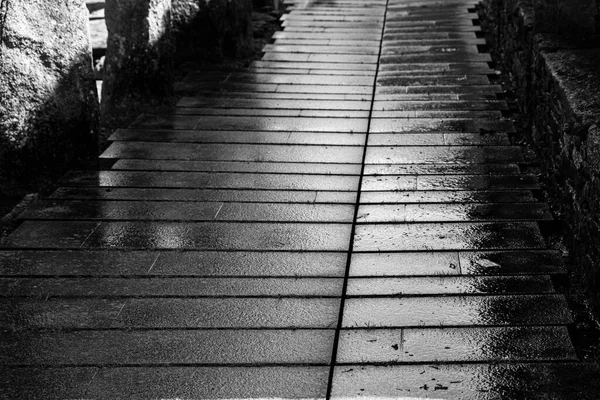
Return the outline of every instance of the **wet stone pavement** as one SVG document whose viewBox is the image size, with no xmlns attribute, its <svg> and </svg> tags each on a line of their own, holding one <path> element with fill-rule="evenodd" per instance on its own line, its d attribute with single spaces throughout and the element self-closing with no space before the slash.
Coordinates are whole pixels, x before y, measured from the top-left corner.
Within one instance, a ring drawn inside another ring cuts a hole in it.
<svg viewBox="0 0 600 400">
<path fill-rule="evenodd" d="M 244 69 L 206 70 L 193 73 L 177 86 L 185 95 L 169 115 L 143 115 L 129 128 L 116 131 L 101 158 L 106 169 L 96 173 L 71 171 L 48 199 L 39 201 L 21 215 L 22 223 L 5 241 L 0 252 L 0 399 L 229 399 L 272 398 L 599 399 L 600 372 L 595 364 L 581 361 L 569 336 L 573 317 L 564 296 L 556 291 L 554 281 L 566 272 L 559 253 L 548 249 L 542 227 L 552 219 L 547 205 L 537 201 L 538 179 L 522 171 L 525 155 L 509 139 L 515 127 L 501 115 L 506 105 L 498 96 L 501 88 L 489 82 L 491 56 L 485 53 L 473 0 L 318 0 L 293 4 L 263 58 Z"/>
</svg>

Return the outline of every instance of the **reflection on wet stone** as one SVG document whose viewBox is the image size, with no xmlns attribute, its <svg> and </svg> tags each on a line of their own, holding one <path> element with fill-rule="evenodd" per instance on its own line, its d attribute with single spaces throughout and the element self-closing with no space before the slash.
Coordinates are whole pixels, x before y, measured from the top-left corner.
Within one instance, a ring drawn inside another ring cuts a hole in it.
<svg viewBox="0 0 600 400">
<path fill-rule="evenodd" d="M 474 4 L 425 0 L 321 1 L 291 2 L 262 57 L 246 66 L 206 66 L 191 72 L 174 86 L 183 96 L 174 107 L 140 115 L 132 125 L 115 131 L 100 158 L 103 171 L 70 171 L 49 198 L 37 199 L 20 216 L 20 225 L 3 241 L 0 253 L 0 398 L 96 398 L 100 399 L 435 398 L 462 399 L 597 398 L 599 366 L 581 360 L 571 338 L 575 317 L 565 296 L 557 290 L 567 271 L 561 252 L 549 249 L 543 229 L 553 217 L 539 195 L 540 183 L 527 153 L 512 143 L 517 127 L 505 116 L 509 106 L 501 96 Z M 196 4 L 183 0 L 173 2 L 174 10 Z M 224 11 L 242 4 L 230 1 Z"/>
</svg>

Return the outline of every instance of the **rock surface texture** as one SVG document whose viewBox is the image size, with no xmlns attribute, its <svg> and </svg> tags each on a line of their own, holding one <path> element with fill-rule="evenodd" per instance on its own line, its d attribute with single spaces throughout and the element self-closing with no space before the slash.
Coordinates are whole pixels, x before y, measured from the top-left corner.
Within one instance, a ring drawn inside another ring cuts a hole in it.
<svg viewBox="0 0 600 400">
<path fill-rule="evenodd" d="M 107 0 L 105 7 L 105 19 L 108 35 L 102 91 L 103 118 L 106 119 L 122 112 L 130 107 L 132 102 L 137 102 L 141 98 L 154 97 L 168 94 L 171 86 L 172 67 L 171 8 L 171 0 Z"/>
<path fill-rule="evenodd" d="M 541 226 L 553 220 L 546 204 L 535 197 L 540 182 L 520 168 L 527 160 L 522 149 L 511 142 L 515 127 L 501 115 L 507 104 L 496 96 L 502 88 L 489 82 L 490 69 L 472 0 L 327 0 L 292 4 L 264 57 L 247 68 L 198 70 L 176 86 L 185 95 L 170 113 L 141 116 L 132 126 L 116 131 L 102 156 L 105 171 L 70 173 L 53 195 L 32 205 L 21 216 L 22 223 L 3 243 L 0 252 L 0 327 L 0 398 L 166 399 L 350 398 L 521 399 L 595 399 L 600 390 L 599 365 L 582 360 L 569 336 L 573 321 L 568 302 L 555 285 L 566 273 L 560 254 L 548 248 Z"/>
<path fill-rule="evenodd" d="M 495 48 L 501 56 L 505 70 L 510 72 L 518 89 L 521 111 L 532 132 L 533 145 L 540 155 L 540 160 L 544 170 L 544 182 L 554 201 L 554 205 L 566 228 L 566 237 L 573 254 L 573 278 L 581 280 L 581 286 L 587 288 L 597 314 L 600 315 L 600 192 L 600 141 L 598 134 L 600 123 L 600 48 L 594 36 L 577 34 L 580 30 L 563 27 L 562 31 L 573 36 L 558 35 L 556 27 L 549 29 L 547 22 L 535 13 L 534 1 L 512 1 L 484 2 L 490 23 L 497 30 L 498 38 Z M 591 12 L 579 14 L 584 21 Z"/>
<path fill-rule="evenodd" d="M 252 0 L 173 0 L 173 25 L 177 48 L 176 55 L 179 60 L 188 61 L 200 61 L 208 59 L 220 60 L 226 57 L 236 57 L 243 56 L 248 50 L 249 43 L 252 33 L 251 21 L 252 11 Z"/>
<path fill-rule="evenodd" d="M 98 103 L 94 79 L 87 23 L 88 13 L 84 3 L 77 0 L 59 0 L 51 2 L 40 0 L 11 0 L 2 2 L 2 36 L 0 46 L 0 172 L 2 179 L 24 181 L 36 180 L 40 175 L 56 175 L 83 155 L 95 154 L 97 129 Z"/>
</svg>

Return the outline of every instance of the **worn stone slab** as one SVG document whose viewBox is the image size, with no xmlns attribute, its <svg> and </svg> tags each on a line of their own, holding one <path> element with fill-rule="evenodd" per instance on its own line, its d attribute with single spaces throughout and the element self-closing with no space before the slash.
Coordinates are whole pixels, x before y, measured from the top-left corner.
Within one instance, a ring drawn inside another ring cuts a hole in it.
<svg viewBox="0 0 600 400">
<path fill-rule="evenodd" d="M 434 223 L 424 224 L 420 223 L 396 225 L 389 224 L 367 225 L 359 225 L 356 229 L 354 244 L 354 251 L 391 251 L 432 250 L 479 250 L 545 248 L 545 243 L 536 223 L 528 222 L 484 222 L 480 223 Z"/>
<path fill-rule="evenodd" d="M 381 147 L 386 146 L 423 146 L 480 145 L 484 144 L 491 145 L 508 145 L 508 137 L 504 134 L 499 134 L 492 136 L 482 136 L 477 134 L 467 133 L 446 133 L 442 132 L 426 133 L 416 133 L 404 132 L 399 134 L 391 133 L 369 133 L 368 146 L 373 147 L 377 146 Z M 399 164 L 387 164 L 391 167 Z M 391 111 L 391 113 L 397 113 L 397 111 Z M 377 151 L 377 149 L 373 149 L 370 151 Z"/>
<path fill-rule="evenodd" d="M 518 164 L 507 164 L 414 164 L 369 164 L 364 166 L 363 176 L 400 175 L 500 175 L 520 175 L 520 169 Z"/>
<path fill-rule="evenodd" d="M 130 329 L 143 328 L 238 328 L 242 329 L 255 328 L 335 328 L 337 324 L 340 300 L 336 299 L 294 298 L 278 299 L 270 298 L 232 298 L 218 299 L 214 298 L 194 299 L 130 299 L 111 326 Z"/>
<path fill-rule="evenodd" d="M 413 119 L 410 120 L 390 118 L 376 118 L 371 121 L 370 131 L 375 133 L 382 132 L 391 132 L 395 133 L 408 132 L 472 132 L 484 134 L 498 132 L 514 132 L 514 127 L 511 121 L 506 121 L 467 119 Z"/>
<path fill-rule="evenodd" d="M 500 190 L 504 189 L 513 190 L 539 189 L 539 183 L 536 177 L 527 175 L 522 176 L 514 175 L 447 175 L 449 176 L 437 175 L 414 176 L 406 175 L 387 175 L 383 176 L 367 176 L 363 179 L 361 191 L 386 191 L 410 190 L 408 191 L 421 190 L 427 191 L 438 190 L 444 191 L 453 190 Z"/>
<path fill-rule="evenodd" d="M 452 164 L 503 163 L 517 163 L 523 160 L 522 152 L 521 148 L 514 146 L 496 146 L 482 147 L 460 146 L 413 146 L 409 147 L 395 146 L 369 146 L 366 150 L 365 164 L 411 164 L 409 163 L 422 164 L 426 163 L 433 164 L 442 164 L 447 163 Z"/>
<path fill-rule="evenodd" d="M 420 110 L 503 110 L 507 108 L 506 102 L 499 100 L 477 101 L 456 101 L 374 101 L 373 105 L 373 109 L 379 111 L 397 111 Z"/>
<path fill-rule="evenodd" d="M 381 329 L 345 330 L 341 332 L 337 358 L 338 363 L 364 364 L 381 363 L 397 364 L 421 362 L 489 362 L 510 361 L 514 362 L 525 361 L 577 361 L 577 356 L 572 346 L 566 327 L 561 326 L 551 327 L 537 327 L 488 327 L 466 328 L 394 329 Z"/>
<path fill-rule="evenodd" d="M 306 44 L 283 44 L 278 43 L 264 46 L 262 50 L 264 52 L 304 53 L 313 54 L 354 54 L 377 55 L 379 50 L 377 45 L 373 47 L 357 46 L 353 46 L 348 43 L 344 45 L 336 45 L 332 44 L 328 45 Z M 372 79 L 363 82 L 372 81 Z"/>
<path fill-rule="evenodd" d="M 327 54 L 285 53 L 267 53 L 261 60 L 268 61 L 301 62 L 339 63 L 350 64 L 377 64 L 377 55 L 355 55 L 335 54 L 331 55 Z M 308 28 L 312 32 L 325 32 L 325 29 L 316 29 Z M 373 31 L 366 31 L 365 34 L 374 33 Z M 345 35 L 345 28 L 341 33 Z M 358 32 L 362 36 L 364 32 Z M 294 29 L 287 28 L 292 32 Z"/>
<path fill-rule="evenodd" d="M 440 295 L 463 294 L 496 294 L 551 293 L 555 292 L 549 275 L 531 276 L 450 276 L 439 275 L 430 277 L 409 277 L 395 278 L 391 277 L 379 278 L 349 278 L 346 294 L 348 296 L 392 296 L 401 298 L 413 295 Z M 18 286 L 15 290 L 19 290 Z"/>
<path fill-rule="evenodd" d="M 0 330 L 16 332 L 31 329 L 99 329 L 111 327 L 114 319 L 118 316 L 126 301 L 122 299 L 113 300 L 103 299 L 40 299 L 0 299 Z"/>
<path fill-rule="evenodd" d="M 457 275 L 461 273 L 460 269 L 459 254 L 456 252 L 408 252 L 396 253 L 375 252 L 371 253 L 353 253 L 350 266 L 349 277 L 392 276 L 400 276 Z"/>
<path fill-rule="evenodd" d="M 232 172 L 255 173 L 298 174 L 319 175 L 360 175 L 361 164 L 290 163 L 260 162 L 238 161 L 193 161 L 171 160 L 150 160 L 126 159 L 124 160 L 119 160 L 112 166 L 112 170 L 162 171 L 201 172 Z M 508 168 L 491 168 L 490 171 L 495 171 L 498 173 L 508 173 L 512 170 Z"/>
<path fill-rule="evenodd" d="M 591 363 L 569 362 L 544 363 L 452 364 L 438 364 L 387 366 L 337 366 L 333 380 L 332 399 L 342 399 L 360 396 L 378 398 L 396 398 L 400 396 L 423 398 L 458 398 L 466 400 L 483 400 L 503 398 L 593 398 L 600 390 L 597 377 L 600 372 L 596 364 Z"/>
<path fill-rule="evenodd" d="M 275 99 L 251 99 L 235 98 L 231 99 L 227 98 L 218 99 L 199 97 L 183 97 L 177 104 L 178 107 L 206 107 L 232 109 L 235 108 L 246 108 L 254 110 L 262 108 L 275 109 L 294 109 L 335 110 L 369 110 L 370 102 L 364 101 L 318 100 L 297 100 Z"/>
<path fill-rule="evenodd" d="M 326 364 L 330 361 L 334 334 L 334 330 L 177 330 L 169 331 L 152 330 L 148 331 L 92 331 L 45 333 L 8 333 L 0 343 L 0 365 L 8 366 L 16 365 L 31 366 L 37 364 L 75 366 L 101 365 L 114 366 L 126 365 L 130 366 L 184 364 L 202 365 L 279 364 Z"/>
<path fill-rule="evenodd" d="M 371 76 L 329 76 L 293 75 L 289 74 L 281 75 L 277 74 L 243 73 L 233 73 L 228 76 L 227 82 L 234 83 L 276 84 L 311 85 L 328 85 L 367 86 L 372 86 L 375 78 Z M 293 52 L 306 52 L 310 53 L 323 52 L 327 53 L 327 49 L 331 53 L 346 51 L 350 51 L 353 49 L 361 49 L 354 46 L 297 46 L 267 45 L 262 50 L 266 52 L 270 51 Z M 194 75 L 189 75 L 183 82 L 193 82 Z"/>
<path fill-rule="evenodd" d="M 251 62 L 251 67 L 262 67 L 288 69 L 293 68 L 322 69 L 338 71 L 340 70 L 367 71 L 374 71 L 378 68 L 376 64 L 370 64 L 351 62 L 342 63 L 322 62 L 312 60 L 309 62 L 293 62 L 261 60 Z M 351 38 L 350 33 L 341 33 L 338 35 L 329 34 L 328 37 L 333 39 L 337 37 L 344 38 Z M 297 33 L 297 37 L 307 37 L 313 34 L 309 33 Z M 368 35 L 359 34 L 357 37 L 367 39 Z M 312 36 L 322 37 L 322 35 L 317 33 Z M 379 35 L 372 35 L 377 40 L 379 40 Z M 288 35 L 291 32 L 280 32 Z"/>
<path fill-rule="evenodd" d="M 149 274 L 158 276 L 173 275 L 222 277 L 242 276 L 247 277 L 306 277 L 310 276 L 321 277 L 343 277 L 345 271 L 347 256 L 346 252 L 333 252 L 329 253 L 301 251 L 295 252 L 260 252 L 255 251 L 249 252 L 242 251 L 230 252 L 204 251 L 200 252 L 190 251 L 183 252 L 165 252 L 160 255 Z"/>
<path fill-rule="evenodd" d="M 188 115 L 232 117 L 250 116 L 254 117 L 258 116 L 265 117 L 289 117 L 293 118 L 300 117 L 307 117 L 350 118 L 368 118 L 369 114 L 367 111 L 333 110 L 303 110 L 281 109 L 259 109 L 255 110 L 247 109 L 230 109 L 226 110 L 218 108 L 217 109 L 203 108 L 176 108 L 172 111 L 174 115 Z M 482 112 L 472 112 L 466 116 L 476 117 L 479 116 L 483 117 L 488 116 L 493 117 L 491 112 L 484 113 Z M 440 115 L 447 115 L 441 113 L 440 111 Z"/>
<path fill-rule="evenodd" d="M 370 101 L 371 97 L 371 93 L 366 94 L 356 93 L 328 93 L 323 91 L 318 93 L 314 92 L 310 93 L 298 91 L 296 92 L 265 92 L 247 91 L 240 89 L 228 91 L 201 90 L 188 92 L 182 91 L 184 95 L 195 95 L 211 99 L 215 98 L 222 99 L 267 99 L 271 100 L 276 99 L 280 99 L 319 100 L 363 101 Z"/>
<path fill-rule="evenodd" d="M 479 252 L 459 253 L 461 268 L 465 273 L 480 274 L 490 274 L 499 273 L 504 274 L 541 273 L 562 274 L 566 273 L 565 265 L 559 251 L 545 251 L 541 252 L 529 251 L 511 251 L 509 252 Z"/>
<path fill-rule="evenodd" d="M 438 76 L 434 75 L 428 75 L 426 76 L 408 76 L 398 77 L 380 76 L 377 80 L 377 85 L 380 87 L 384 86 L 393 87 L 420 86 L 424 86 L 431 85 L 435 86 L 444 85 L 462 85 L 466 86 L 475 85 L 484 85 L 490 83 L 487 77 L 483 75 L 442 75 Z"/>
<path fill-rule="evenodd" d="M 132 188 L 130 187 L 146 188 L 151 187 L 181 189 L 186 188 L 221 189 L 242 189 L 259 190 L 263 189 L 270 190 L 276 189 L 287 190 L 332 190 L 353 191 L 357 189 L 358 177 L 345 175 L 315 175 L 293 174 L 247 174 L 243 173 L 193 172 L 141 171 L 101 171 L 92 173 L 74 173 L 67 175 L 63 184 L 82 186 L 107 187 L 111 188 L 115 187 Z"/>
<path fill-rule="evenodd" d="M 351 226 L 347 224 L 241 223 L 218 223 L 212 222 L 186 223 L 164 222 L 104 222 L 54 221 L 25 221 L 8 237 L 4 246 L 26 248 L 57 248 L 74 249 L 78 248 L 167 249 L 227 250 L 295 250 L 342 251 L 347 250 Z"/>
<path fill-rule="evenodd" d="M 475 33 L 468 31 L 454 31 L 456 30 L 448 31 L 441 30 L 439 31 L 415 32 L 406 31 L 401 33 L 385 32 L 383 37 L 384 43 L 397 40 L 418 39 L 434 40 L 439 39 L 443 40 L 446 39 L 471 39 L 475 38 Z"/>
<path fill-rule="evenodd" d="M 345 301 L 343 315 L 343 324 L 344 328 L 381 327 L 413 327 L 490 326 L 565 325 L 572 323 L 572 321 L 566 300 L 563 295 L 520 295 L 450 296 L 391 298 L 350 298 Z"/>
<path fill-rule="evenodd" d="M 289 36 L 283 37 L 274 40 L 275 45 L 316 46 L 333 46 L 334 48 L 339 46 L 348 47 L 350 46 L 355 47 L 378 48 L 380 43 L 378 40 L 366 40 L 368 39 L 360 40 L 356 39 L 356 40 L 333 39 L 316 36 L 312 38 L 304 38 Z"/>
<path fill-rule="evenodd" d="M 69 398 L 85 398 L 88 387 L 100 369 L 96 367 L 64 368 L 28 367 L 14 368 L 16 367 L 0 367 L 0 397 L 7 399 L 34 399 L 41 398 L 49 400 L 61 400 Z"/>
<path fill-rule="evenodd" d="M 179 82 L 174 85 L 174 89 L 179 92 L 188 93 L 198 93 L 203 94 L 207 92 L 216 94 L 244 92 L 248 93 L 252 96 L 256 93 L 261 93 L 268 98 L 278 98 L 269 94 L 277 93 L 305 94 L 307 99 L 316 95 L 322 94 L 337 95 L 338 97 L 351 96 L 367 96 L 371 94 L 372 87 L 361 85 L 349 85 L 337 86 L 284 83 L 275 84 L 245 83 L 238 83 L 232 82 L 223 83 L 183 82 Z M 291 54 L 289 53 L 268 53 L 271 54 Z M 300 54 L 294 54 L 293 55 L 300 56 Z"/>
<path fill-rule="evenodd" d="M 196 116 L 174 115 L 165 116 L 143 115 L 131 126 L 136 128 L 159 129 L 183 129 L 206 130 L 233 130 L 264 131 L 287 131 L 330 132 L 365 132 L 368 120 L 359 118 L 335 119 L 312 117 L 281 118 L 275 117 L 234 116 L 224 119 L 217 116 Z"/>
<path fill-rule="evenodd" d="M 528 220 L 538 221 L 543 220 L 549 221 L 554 220 L 547 205 L 539 203 L 498 203 L 494 204 L 394 204 L 360 205 L 357 216 L 357 224 L 368 224 L 384 222 L 404 223 L 417 222 L 479 221 Z"/>
<path fill-rule="evenodd" d="M 10 251 L 2 250 L 0 254 L 0 275 L 5 276 L 60 276 L 65 275 L 69 276 L 112 275 L 145 275 L 156 261 L 158 253 L 131 251 L 124 252 L 120 251 L 92 252 L 62 250 L 58 251 Z"/>
<path fill-rule="evenodd" d="M 442 190 L 455 189 L 460 190 L 464 189 L 469 190 L 510 190 L 539 189 L 539 182 L 536 176 L 530 175 L 490 175 L 486 176 L 482 175 L 451 175 L 444 178 L 440 175 L 431 175 L 424 177 L 419 177 L 417 184 L 418 190 Z"/>
<path fill-rule="evenodd" d="M 451 84 L 444 85 L 431 85 L 409 86 L 376 86 L 376 100 L 403 100 L 401 96 L 405 93 L 412 94 L 421 94 L 422 96 L 416 99 L 421 101 L 430 100 L 432 95 L 447 94 L 454 94 L 467 97 L 463 98 L 459 97 L 450 100 L 498 100 L 497 95 L 503 92 L 502 86 L 494 85 L 468 85 L 470 86 Z M 474 96 L 472 99 L 467 96 Z M 462 75 L 466 72 L 462 72 Z"/>
<path fill-rule="evenodd" d="M 102 153 L 101 158 L 161 159 L 183 160 L 232 161 L 281 162 L 309 162 L 316 163 L 327 161 L 342 163 L 356 163 L 361 161 L 363 150 L 362 146 L 328 146 L 257 144 L 229 144 L 207 143 L 203 144 L 136 142 L 114 142 Z"/>
<path fill-rule="evenodd" d="M 35 297 L 39 298 L 64 297 L 160 297 L 166 298 L 199 297 L 339 297 L 342 293 L 342 279 L 336 278 L 239 278 L 234 277 L 222 278 L 180 277 L 149 275 L 123 278 L 102 277 L 66 278 L 22 278 L 18 279 L 0 278 L 0 287 L 7 297 Z"/>
<path fill-rule="evenodd" d="M 289 366 L 277 366 L 275 367 L 173 367 L 119 367 L 100 370 L 87 390 L 87 396 L 96 399 L 112 399 L 186 398 L 203 399 L 248 398 L 322 398 L 326 396 L 329 367 Z M 139 383 L 132 386 L 131 382 Z"/>
<path fill-rule="evenodd" d="M 126 188 L 60 187 L 49 197 L 54 199 L 85 200 L 136 200 L 159 201 L 193 201 L 226 202 L 305 203 L 356 204 L 356 192 L 346 191 L 289 190 L 209 189 Z"/>
<path fill-rule="evenodd" d="M 352 223 L 355 208 L 350 205 L 310 204 L 233 203 L 174 202 L 132 201 L 103 201 L 99 202 L 85 201 L 43 201 L 30 207 L 18 217 L 27 220 L 91 220 L 114 221 L 185 221 L 189 222 L 200 221 L 253 221 L 326 222 L 324 221 Z"/>
<path fill-rule="evenodd" d="M 360 200 L 361 204 L 383 204 L 390 203 L 394 204 L 411 203 L 496 203 L 531 202 L 535 201 L 531 192 L 524 190 L 518 191 L 514 190 L 490 191 L 456 191 L 452 190 L 449 191 L 362 191 Z"/>
<path fill-rule="evenodd" d="M 430 118 L 434 119 L 443 118 L 449 118 L 453 119 L 458 118 L 472 118 L 476 119 L 483 118 L 498 119 L 502 117 L 500 111 L 491 110 L 481 111 L 467 111 L 463 110 L 453 111 L 447 111 L 425 110 L 423 111 L 377 111 L 372 113 L 372 118 L 382 118 L 407 119 L 419 118 L 417 119 Z"/>
<path fill-rule="evenodd" d="M 127 130 L 119 129 L 109 139 L 115 141 L 165 142 L 197 143 L 258 144 L 281 144 L 292 145 L 296 144 L 307 145 L 364 145 L 365 133 L 340 133 L 304 132 L 240 131 L 206 131 L 184 130 L 137 130 L 133 129 Z M 353 111 L 346 111 L 353 114 Z"/>
</svg>

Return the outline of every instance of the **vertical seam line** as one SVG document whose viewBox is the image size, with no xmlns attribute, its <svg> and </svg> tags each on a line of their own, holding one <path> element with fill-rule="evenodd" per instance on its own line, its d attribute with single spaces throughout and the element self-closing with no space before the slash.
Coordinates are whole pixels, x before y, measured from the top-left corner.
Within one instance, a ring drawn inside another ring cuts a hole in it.
<svg viewBox="0 0 600 400">
<path fill-rule="evenodd" d="M 386 21 L 389 0 L 386 0 L 384 7 L 383 17 L 380 40 L 371 96 L 371 100 L 364 142 L 361 169 L 359 177 L 354 213 L 347 254 L 346 266 L 340 302 L 337 326 L 335 332 L 327 386 L 326 399 L 331 399 L 331 394 L 333 387 L 334 374 L 341 331 L 342 331 L 345 300 L 349 278 L 350 267 L 352 259 L 354 240 L 357 224 L 358 211 L 360 206 L 361 196 L 361 191 L 365 168 L 365 164 L 372 118 L 376 93 L 378 76 L 382 51 Z"/>
</svg>

